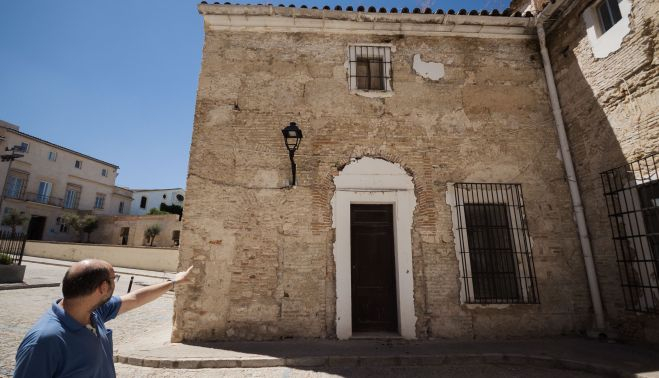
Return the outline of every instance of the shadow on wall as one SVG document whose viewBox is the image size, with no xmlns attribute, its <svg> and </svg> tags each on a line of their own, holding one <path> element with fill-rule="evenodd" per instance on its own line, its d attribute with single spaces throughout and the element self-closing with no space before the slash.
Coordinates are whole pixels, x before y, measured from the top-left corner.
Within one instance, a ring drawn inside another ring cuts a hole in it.
<svg viewBox="0 0 659 378">
<path fill-rule="evenodd" d="M 617 255 L 612 233 L 612 226 L 609 220 L 601 173 L 623 165 L 643 155 L 651 154 L 652 150 L 637 133 L 639 129 L 631 113 L 640 110 L 630 106 L 630 87 L 623 91 L 624 71 L 628 70 L 625 45 L 617 52 L 604 59 L 595 60 L 578 12 L 573 12 L 572 16 L 555 25 L 552 34 L 548 36 L 548 44 L 565 123 L 585 210 L 607 323 L 621 338 L 646 339 L 647 335 L 643 334 L 650 319 L 626 311 L 621 278 L 625 273 L 618 270 Z M 635 248 L 624 241 L 618 245 L 622 248 Z M 628 302 L 640 299 L 627 297 Z M 636 273 L 627 271 L 633 277 Z"/>
</svg>

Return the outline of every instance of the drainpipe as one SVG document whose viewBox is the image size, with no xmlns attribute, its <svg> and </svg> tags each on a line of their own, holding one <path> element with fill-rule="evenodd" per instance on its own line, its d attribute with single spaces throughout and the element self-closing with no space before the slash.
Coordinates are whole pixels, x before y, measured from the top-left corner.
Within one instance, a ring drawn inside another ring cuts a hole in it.
<svg viewBox="0 0 659 378">
<path fill-rule="evenodd" d="M 592 254 L 590 238 L 588 232 L 580 192 L 578 187 L 577 178 L 573 163 L 556 88 L 551 63 L 546 45 L 545 32 L 543 24 L 544 14 L 538 15 L 537 31 L 547 84 L 554 118 L 558 135 L 560 148 L 569 187 L 583 256 L 584 260 L 590 293 L 595 316 L 596 327 L 599 332 L 605 330 L 605 323 L 603 309 L 596 270 Z"/>
</svg>

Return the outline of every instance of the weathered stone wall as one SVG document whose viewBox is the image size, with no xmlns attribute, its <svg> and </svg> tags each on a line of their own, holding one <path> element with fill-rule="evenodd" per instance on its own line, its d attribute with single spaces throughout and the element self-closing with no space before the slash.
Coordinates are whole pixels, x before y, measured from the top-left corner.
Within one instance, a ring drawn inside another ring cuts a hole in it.
<svg viewBox="0 0 659 378">
<path fill-rule="evenodd" d="M 548 44 L 566 126 L 582 193 L 608 324 L 623 337 L 659 340 L 659 321 L 656 316 L 630 313 L 626 311 L 607 212 L 600 173 L 659 151 L 659 62 L 657 53 L 659 22 L 659 2 L 634 0 L 630 17 L 630 33 L 626 36 L 620 49 L 605 58 L 599 59 L 594 58 L 581 15 L 589 2 L 582 1 L 556 25 L 548 36 Z"/>
<path fill-rule="evenodd" d="M 176 298 L 174 340 L 213 339 L 271 339 L 285 337 L 335 337 L 336 292 L 331 201 L 334 190 L 333 179 L 353 157 L 374 156 L 401 164 L 414 179 L 416 202 L 412 231 L 412 247 L 417 337 L 424 338 L 497 338 L 575 333 L 590 326 L 590 301 L 561 161 L 536 40 L 445 37 L 390 37 L 304 33 L 268 33 L 207 31 L 198 91 L 181 246 L 180 267 L 193 263 L 195 284 L 180 289 Z M 541 305 L 460 306 L 458 261 L 456 257 L 450 207 L 446 203 L 447 182 L 482 182 L 521 183 L 533 248 Z M 348 43 L 393 43 L 393 97 L 369 98 L 349 94 L 345 65 Z M 305 133 L 297 156 L 298 186 L 287 188 L 291 168 L 280 130 L 291 121 L 296 121 Z M 416 53 L 425 61 L 444 63 L 446 75 L 437 82 L 416 76 L 411 64 Z"/>
</svg>

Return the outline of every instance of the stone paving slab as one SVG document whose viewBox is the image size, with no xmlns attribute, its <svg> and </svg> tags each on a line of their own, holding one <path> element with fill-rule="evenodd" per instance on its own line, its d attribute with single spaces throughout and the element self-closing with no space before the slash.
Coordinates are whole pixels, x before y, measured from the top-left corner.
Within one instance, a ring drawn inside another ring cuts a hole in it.
<svg viewBox="0 0 659 378">
<path fill-rule="evenodd" d="M 649 346 L 623 344 L 573 337 L 507 341 L 425 341 L 391 340 L 293 340 L 250 342 L 223 342 L 190 344 L 168 343 L 163 335 L 148 337 L 151 342 L 140 345 L 125 346 L 116 352 L 115 362 L 133 365 L 172 369 L 295 367 L 343 367 L 432 366 L 462 364 L 503 364 L 532 366 L 588 372 L 604 376 L 631 376 L 642 377 L 659 376 L 659 350 Z"/>
</svg>

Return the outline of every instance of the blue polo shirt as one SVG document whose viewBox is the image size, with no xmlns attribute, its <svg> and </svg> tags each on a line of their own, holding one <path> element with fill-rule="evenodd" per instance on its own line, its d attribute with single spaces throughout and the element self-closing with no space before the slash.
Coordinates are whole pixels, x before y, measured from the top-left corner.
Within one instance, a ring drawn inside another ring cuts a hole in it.
<svg viewBox="0 0 659 378">
<path fill-rule="evenodd" d="M 115 318 L 121 306 L 121 299 L 115 296 L 91 314 L 91 318 L 96 330 L 96 335 L 90 330 L 67 314 L 59 304 L 61 299 L 54 302 L 51 307 L 29 331 L 17 350 L 14 378 L 67 377 L 96 377 L 100 378 L 115 377 L 113 354 L 112 331 L 106 328 L 104 323 Z"/>
</svg>

